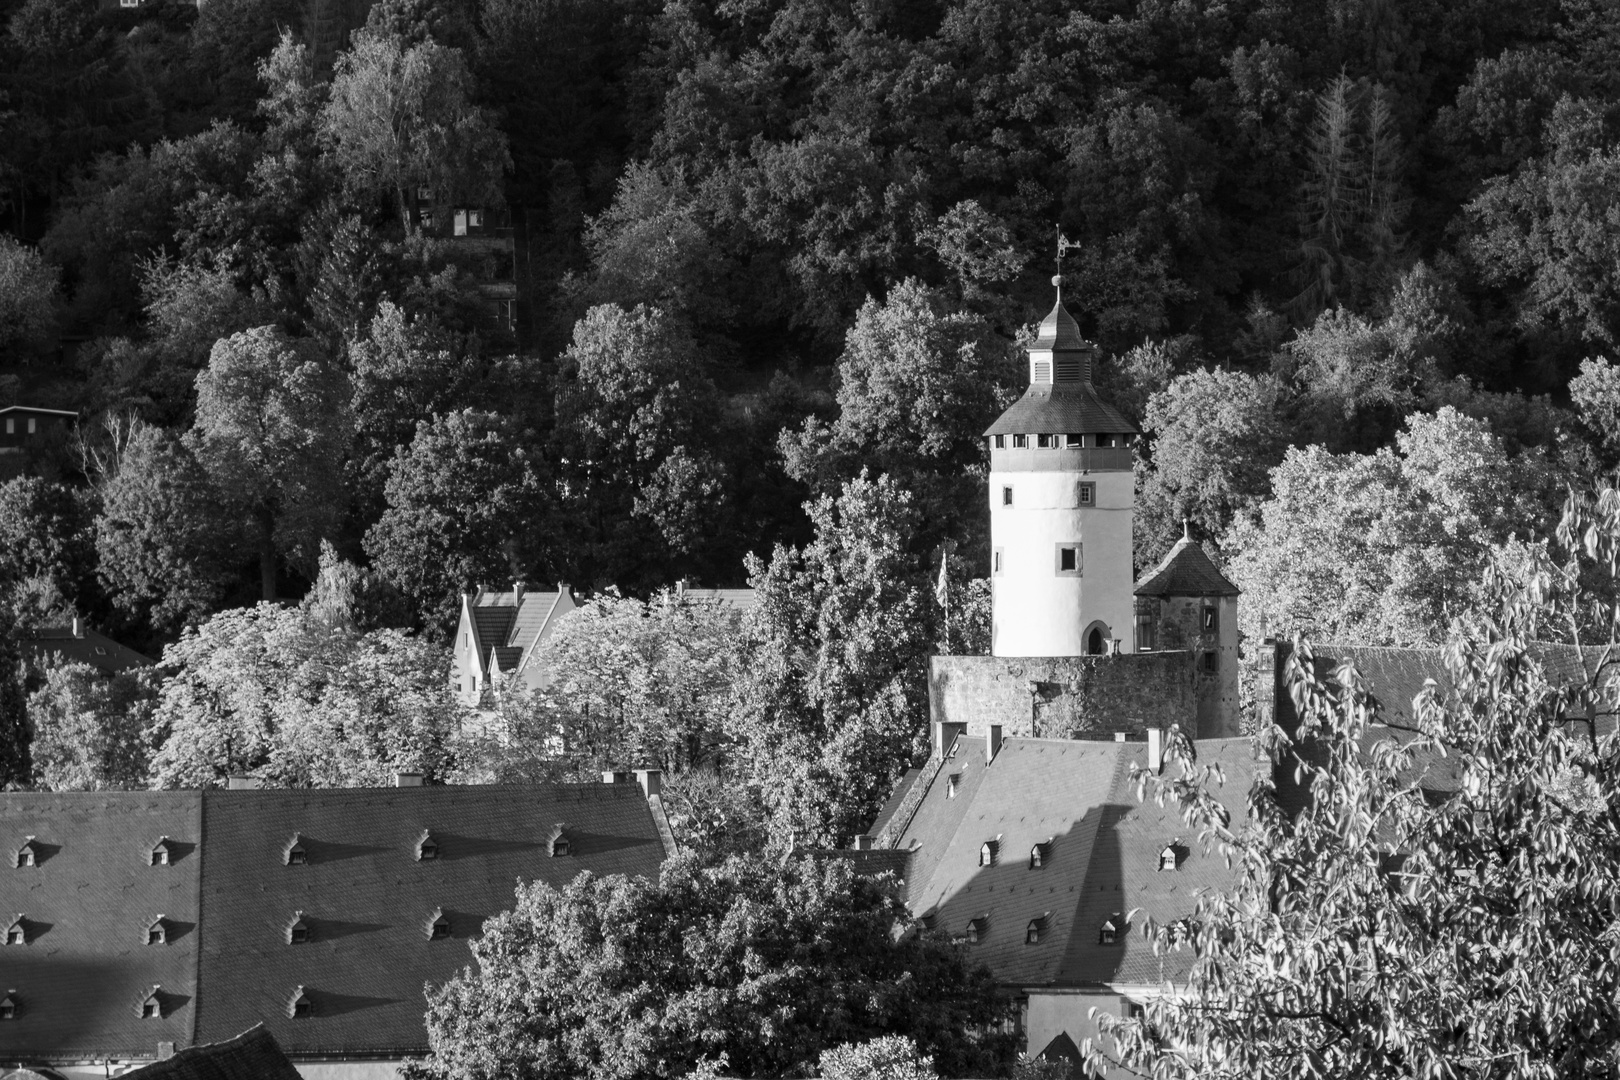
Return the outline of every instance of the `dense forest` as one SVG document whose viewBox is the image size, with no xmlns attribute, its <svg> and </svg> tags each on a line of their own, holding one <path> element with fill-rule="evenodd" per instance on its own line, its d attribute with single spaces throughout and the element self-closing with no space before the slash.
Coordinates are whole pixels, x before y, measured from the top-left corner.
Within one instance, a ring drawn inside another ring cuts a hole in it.
<svg viewBox="0 0 1620 1080">
<path fill-rule="evenodd" d="M 982 430 L 1023 384 L 1020 342 L 1052 302 L 1051 278 L 1102 353 L 1098 389 L 1140 427 L 1136 562 L 1151 566 L 1187 524 L 1245 589 L 1244 628 L 1252 640 L 1297 629 L 1394 645 L 1438 640 L 1476 592 L 1487 564 L 1523 558 L 1566 490 L 1620 460 L 1620 373 L 1605 358 L 1620 324 L 1620 12 L 1596 0 L 1530 3 L 1363 0 L 665 0 L 381 0 L 373 5 L 254 0 L 105 7 L 92 0 L 2 0 L 0 76 L 0 402 L 79 410 L 79 430 L 10 456 L 0 496 L 0 603 L 18 628 L 77 613 L 134 645 L 196 658 L 205 638 L 179 635 L 259 601 L 304 598 L 300 617 L 356 635 L 396 634 L 394 656 L 445 638 L 463 588 L 558 580 L 609 597 L 601 622 L 679 579 L 762 589 L 746 671 L 777 686 L 760 716 L 822 716 L 794 730 L 826 755 L 840 718 L 873 710 L 904 671 L 862 801 L 878 797 L 916 734 L 920 659 L 933 647 L 972 647 L 987 555 Z M 929 607 L 942 550 L 964 599 L 956 626 Z M 510 247 L 460 244 L 443 223 L 473 208 Z M 490 305 L 489 282 L 510 282 L 513 318 Z M 345 645 L 318 684 L 366 658 Z"/>
</svg>

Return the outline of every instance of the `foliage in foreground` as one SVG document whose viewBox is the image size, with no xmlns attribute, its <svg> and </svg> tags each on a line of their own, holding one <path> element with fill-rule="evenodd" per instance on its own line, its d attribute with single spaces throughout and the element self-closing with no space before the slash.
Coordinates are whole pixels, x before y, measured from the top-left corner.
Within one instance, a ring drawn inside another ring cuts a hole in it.
<svg viewBox="0 0 1620 1080">
<path fill-rule="evenodd" d="M 1009 1063 L 1014 1037 L 1002 1027 L 1009 1008 L 984 967 L 971 967 L 961 948 L 928 934 L 895 932 L 911 922 L 890 878 L 859 877 L 846 862 L 737 856 L 710 868 L 689 857 L 668 861 L 656 880 L 584 874 L 560 891 L 538 882 L 519 887 L 516 909 L 490 920 L 473 948 L 476 965 L 430 994 L 427 1021 L 432 1054 L 407 1070 L 411 1080 L 604 1080 L 683 1075 L 703 1061 L 725 1060 L 728 1074 L 752 1077 L 809 1076 L 826 1049 L 888 1034 L 905 1035 L 947 1075 L 992 1075 Z"/>
<path fill-rule="evenodd" d="M 1159 788 L 1230 849 L 1241 873 L 1234 892 L 1201 901 L 1190 947 L 1197 953 L 1185 994 L 1151 1002 L 1141 1020 L 1104 1019 L 1105 1037 L 1091 1047 L 1094 1066 L 1111 1058 L 1154 1077 L 1563 1077 L 1614 1074 L 1620 1031 L 1620 824 L 1620 756 L 1614 736 L 1598 739 L 1584 717 L 1604 713 L 1620 614 L 1612 589 L 1620 559 L 1620 492 L 1610 487 L 1591 497 L 1571 496 L 1555 543 L 1538 545 L 1512 570 L 1499 563 L 1485 578 L 1489 605 L 1456 630 L 1444 653 L 1451 688 L 1429 687 L 1416 700 L 1414 727 L 1375 727 L 1365 684 L 1353 669 L 1317 672 L 1302 642 L 1289 671 L 1298 731 L 1273 731 L 1274 753 L 1292 753 L 1310 804 L 1290 818 L 1263 784 L 1255 793 L 1252 831 L 1232 836 L 1194 768 Z M 1542 641 L 1605 642 L 1586 654 L 1586 680 L 1572 682 Z M 1167 928 L 1148 926 L 1161 948 L 1170 948 Z"/>
</svg>

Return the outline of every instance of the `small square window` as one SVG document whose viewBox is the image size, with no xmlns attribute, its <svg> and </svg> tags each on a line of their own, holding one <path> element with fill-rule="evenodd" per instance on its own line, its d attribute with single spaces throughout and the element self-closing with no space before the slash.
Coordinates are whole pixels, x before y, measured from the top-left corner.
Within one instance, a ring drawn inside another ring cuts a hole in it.
<svg viewBox="0 0 1620 1080">
<path fill-rule="evenodd" d="M 1005 449 L 1006 445 L 1006 439 L 1005 435 L 995 435 L 993 438 L 993 445 L 995 449 Z"/>
<path fill-rule="evenodd" d="M 1005 507 L 1009 507 L 1013 506 L 1013 488 L 1010 486 L 1004 486 L 1002 489 L 1002 495 L 1001 504 Z"/>
<path fill-rule="evenodd" d="M 1082 481 L 1077 483 L 1077 504 L 1081 507 L 1090 507 L 1096 504 L 1095 481 Z"/>
<path fill-rule="evenodd" d="M 37 422 L 36 418 L 31 417 L 27 419 L 27 431 L 30 435 L 36 433 L 37 429 Z"/>
<path fill-rule="evenodd" d="M 1013 437 L 1013 444 L 1014 448 L 1028 448 L 1029 442 L 1029 436 L 1026 434 L 1015 434 Z"/>
<path fill-rule="evenodd" d="M 1056 544 L 1056 551 L 1054 568 L 1056 575 L 1073 577 L 1080 576 L 1083 570 L 1083 556 L 1082 545 L 1075 543 Z"/>
<path fill-rule="evenodd" d="M 1059 569 L 1062 571 L 1072 571 L 1076 569 L 1077 557 L 1077 553 L 1075 549 L 1071 547 L 1064 547 L 1059 549 Z"/>
<path fill-rule="evenodd" d="M 157 1019 L 161 1018 L 161 1012 L 160 1005 L 155 1001 L 149 1000 L 143 1003 L 142 1012 L 142 1017 L 146 1019 Z"/>
<path fill-rule="evenodd" d="M 1218 629 L 1218 609 L 1214 607 L 1204 607 L 1202 610 L 1202 628 L 1206 631 L 1214 631 Z"/>
<path fill-rule="evenodd" d="M 1100 434 L 1095 436 L 1097 447 L 1113 447 L 1117 445 L 1117 436 L 1110 434 Z"/>
<path fill-rule="evenodd" d="M 7 930 L 6 944 L 11 945 L 22 945 L 26 944 L 26 932 L 21 926 L 13 926 Z"/>
</svg>

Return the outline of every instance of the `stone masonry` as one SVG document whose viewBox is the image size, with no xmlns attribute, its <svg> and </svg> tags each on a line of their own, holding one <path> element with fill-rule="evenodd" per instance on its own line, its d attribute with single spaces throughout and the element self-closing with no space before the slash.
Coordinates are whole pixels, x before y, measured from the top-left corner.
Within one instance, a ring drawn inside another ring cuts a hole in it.
<svg viewBox="0 0 1620 1080">
<path fill-rule="evenodd" d="M 1198 685 L 1195 653 L 1188 651 L 1158 651 L 1150 653 L 1049 657 L 935 656 L 930 661 L 930 712 L 932 721 L 965 724 L 969 735 L 984 736 L 991 725 L 1001 725 L 1004 736 L 1051 738 L 1087 738 L 1121 733 L 1143 738 L 1147 728 L 1177 725 L 1190 736 L 1198 735 Z"/>
</svg>

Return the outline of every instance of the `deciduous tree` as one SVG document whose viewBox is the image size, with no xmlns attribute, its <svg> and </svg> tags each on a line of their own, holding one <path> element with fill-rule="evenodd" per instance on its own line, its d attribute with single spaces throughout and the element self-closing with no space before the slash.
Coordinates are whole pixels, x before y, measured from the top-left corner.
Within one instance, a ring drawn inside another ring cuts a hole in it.
<svg viewBox="0 0 1620 1080">
<path fill-rule="evenodd" d="M 148 742 L 148 728 L 160 681 L 152 669 L 141 669 L 109 675 L 89 665 L 76 663 L 52 666 L 45 674 L 45 684 L 28 696 L 28 714 L 33 731 L 32 758 L 36 782 L 51 791 L 82 791 L 141 788 L 147 784 L 151 748 Z"/>
</svg>

